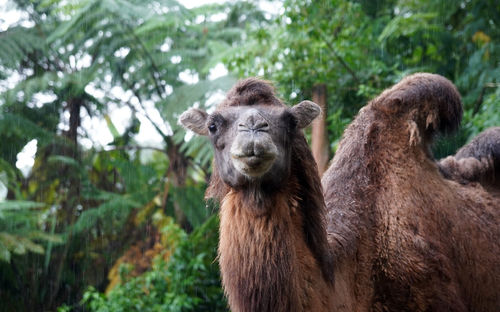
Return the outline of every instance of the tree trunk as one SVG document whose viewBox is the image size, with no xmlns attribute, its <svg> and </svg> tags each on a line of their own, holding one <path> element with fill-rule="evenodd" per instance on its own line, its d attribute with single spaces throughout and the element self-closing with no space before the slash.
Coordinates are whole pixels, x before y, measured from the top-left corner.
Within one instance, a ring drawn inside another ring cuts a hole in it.
<svg viewBox="0 0 500 312">
<path fill-rule="evenodd" d="M 61 202 L 61 210 L 64 214 L 63 230 L 70 229 L 77 219 L 76 210 L 81 201 L 81 183 L 79 175 L 74 169 L 68 165 L 61 165 L 61 175 L 63 183 L 60 184 Z M 80 97 L 73 97 L 68 100 L 68 109 L 70 113 L 69 124 L 69 129 L 65 134 L 71 143 L 66 146 L 62 146 L 57 154 L 70 157 L 80 162 L 80 158 L 78 146 L 78 129 L 81 123 L 80 111 L 84 100 Z M 54 265 L 55 269 L 54 277 L 51 291 L 48 300 L 48 307 L 52 307 L 61 291 L 64 290 L 61 286 L 61 279 L 65 265 L 69 265 L 66 261 L 73 236 L 73 232 L 70 230 L 61 253 L 57 259 L 58 263 Z"/>
<path fill-rule="evenodd" d="M 170 163 L 167 175 L 171 182 L 174 187 L 178 190 L 186 186 L 187 170 L 189 164 L 186 158 L 180 150 L 180 145 L 174 144 L 172 140 L 167 143 L 167 153 Z M 177 223 L 188 233 L 192 231 L 192 228 L 182 208 L 177 202 L 174 202 L 174 212 L 176 219 Z M 167 192 L 167 189 L 164 191 Z"/>
<path fill-rule="evenodd" d="M 317 164 L 319 174 L 322 175 L 327 168 L 329 159 L 329 146 L 326 122 L 327 113 L 326 96 L 326 84 L 319 84 L 313 87 L 312 100 L 321 107 L 322 113 L 318 118 L 314 120 L 312 124 L 311 147 L 313 156 Z"/>
<path fill-rule="evenodd" d="M 67 136 L 75 146 L 73 147 L 77 150 L 77 141 L 78 129 L 81 123 L 80 111 L 83 104 L 83 99 L 79 98 L 80 97 L 76 97 L 68 100 L 69 111 L 70 113 L 69 125 L 69 129 L 67 133 Z"/>
</svg>

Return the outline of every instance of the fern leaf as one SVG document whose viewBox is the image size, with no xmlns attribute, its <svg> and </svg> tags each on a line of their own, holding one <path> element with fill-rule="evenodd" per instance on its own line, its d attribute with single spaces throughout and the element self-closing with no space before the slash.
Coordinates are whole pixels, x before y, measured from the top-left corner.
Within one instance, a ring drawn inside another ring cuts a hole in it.
<svg viewBox="0 0 500 312">
<path fill-rule="evenodd" d="M 28 201 L 8 200 L 9 201 L 0 202 L 0 211 L 15 210 L 37 209 L 45 207 L 45 204 L 36 202 Z"/>
<path fill-rule="evenodd" d="M 11 255 L 11 254 L 7 247 L 3 244 L 1 240 L 0 241 L 0 260 L 5 262 L 10 263 Z"/>
</svg>

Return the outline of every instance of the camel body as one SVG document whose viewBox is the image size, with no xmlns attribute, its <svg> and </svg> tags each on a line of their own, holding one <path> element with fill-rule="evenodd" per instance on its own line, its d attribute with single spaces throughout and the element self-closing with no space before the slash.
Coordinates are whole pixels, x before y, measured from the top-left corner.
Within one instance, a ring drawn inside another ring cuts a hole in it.
<svg viewBox="0 0 500 312">
<path fill-rule="evenodd" d="M 331 165 L 322 180 L 327 208 L 327 232 L 335 260 L 335 290 L 348 289 L 339 296 L 335 296 L 337 311 L 497 311 L 500 306 L 500 197 L 492 191 L 490 186 L 474 182 L 445 179 L 440 172 L 438 166 L 428 153 L 428 142 L 424 137 L 412 142 L 411 137 L 418 135 L 406 119 L 398 120 L 376 107 L 377 103 L 373 102 L 362 110 L 347 130 Z"/>
</svg>

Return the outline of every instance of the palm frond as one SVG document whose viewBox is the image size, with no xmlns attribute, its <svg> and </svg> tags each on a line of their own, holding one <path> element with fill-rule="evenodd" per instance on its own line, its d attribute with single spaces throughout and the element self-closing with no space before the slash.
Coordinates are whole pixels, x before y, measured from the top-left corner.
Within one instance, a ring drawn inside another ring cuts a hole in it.
<svg viewBox="0 0 500 312">
<path fill-rule="evenodd" d="M 36 50 L 40 50 L 44 48 L 45 44 L 44 40 L 37 34 L 35 29 L 19 26 L 12 27 L 3 32 L 0 32 L 0 65 L 6 68 L 18 69 L 20 64 L 25 58 L 29 54 Z"/>
</svg>

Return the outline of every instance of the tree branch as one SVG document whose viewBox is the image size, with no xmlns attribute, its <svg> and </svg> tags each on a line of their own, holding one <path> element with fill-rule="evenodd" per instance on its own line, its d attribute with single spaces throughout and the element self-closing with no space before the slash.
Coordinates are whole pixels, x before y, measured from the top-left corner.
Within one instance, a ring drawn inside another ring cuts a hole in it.
<svg viewBox="0 0 500 312">
<path fill-rule="evenodd" d="M 321 38 L 326 44 L 339 62 L 348 72 L 356 82 L 359 86 L 360 82 L 360 79 L 359 79 L 354 71 L 338 53 L 335 48 L 332 44 L 326 37 L 324 33 L 320 30 L 319 29 L 318 33 Z"/>
<path fill-rule="evenodd" d="M 144 149 L 157 151 L 162 153 L 166 155 L 166 151 L 164 149 L 150 146 L 149 146 L 129 145 L 127 146 L 116 146 L 110 149 L 105 149 L 97 152 L 102 153 L 111 151 L 126 150 L 144 150 Z"/>
<path fill-rule="evenodd" d="M 139 104 L 141 108 L 144 112 L 144 115 L 166 142 L 168 141 L 169 136 L 161 130 L 159 126 L 155 123 L 147 113 L 147 112 L 143 104 L 142 98 L 141 97 L 137 91 L 138 90 L 135 90 L 131 84 L 124 80 L 124 81 L 127 85 L 128 88 L 132 91 L 134 95 L 138 100 Z M 135 114 L 138 112 L 134 105 L 127 101 L 126 105 L 130 107 Z"/>
<path fill-rule="evenodd" d="M 156 90 L 159 96 L 164 99 L 166 96 L 162 88 L 162 85 L 160 81 L 158 81 L 159 69 L 154 60 L 152 56 L 140 38 L 134 33 L 134 29 L 129 25 L 125 22 L 121 22 L 125 27 L 127 29 L 127 33 L 130 34 L 137 43 L 143 52 L 146 58 L 151 62 L 151 66 L 153 70 L 151 73 L 155 87 Z"/>
<path fill-rule="evenodd" d="M 486 88 L 495 88 L 500 87 L 500 83 L 488 83 L 484 84 L 480 92 L 480 94 L 474 105 L 473 114 L 474 115 L 479 112 L 480 107 L 482 103 Z"/>
</svg>

